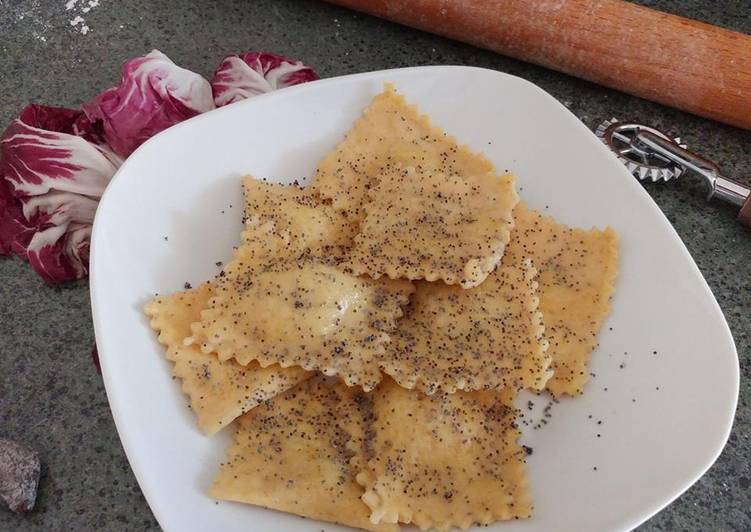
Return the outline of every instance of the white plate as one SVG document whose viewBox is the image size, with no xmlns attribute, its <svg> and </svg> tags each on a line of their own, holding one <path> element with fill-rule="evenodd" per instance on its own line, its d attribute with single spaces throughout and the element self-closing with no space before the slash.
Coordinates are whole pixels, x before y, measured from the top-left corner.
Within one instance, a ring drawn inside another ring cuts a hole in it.
<svg viewBox="0 0 751 532">
<path fill-rule="evenodd" d="M 196 284 L 218 272 L 216 261 L 227 261 L 239 236 L 241 217 L 240 176 L 247 173 L 287 182 L 297 178 L 307 182 L 320 158 L 339 141 L 371 98 L 390 80 L 449 133 L 488 155 L 499 168 L 519 174 L 521 195 L 532 205 L 573 226 L 613 226 L 621 235 L 620 271 L 612 313 L 606 322 L 590 368 L 594 375 L 583 397 L 554 404 L 542 429 L 524 428 L 523 442 L 534 449 L 528 469 L 535 505 L 534 517 L 527 521 L 495 525 L 499 531 L 594 531 L 630 529 L 650 517 L 696 481 L 716 459 L 728 436 L 735 410 L 739 383 L 738 360 L 731 334 L 710 290 L 678 236 L 644 190 L 583 124 L 548 94 L 526 81 L 490 70 L 441 66 L 383 71 L 320 81 L 272 93 L 214 111 L 172 128 L 149 141 L 126 161 L 104 194 L 97 214 L 92 238 L 91 289 L 96 336 L 106 388 L 121 440 L 146 498 L 163 529 L 178 531 L 321 530 L 321 523 L 246 505 L 214 502 L 204 495 L 230 440 L 227 432 L 210 439 L 200 433 L 141 310 L 150 295 L 180 290 L 186 281 Z M 533 397 L 537 417 L 548 399 Z M 526 399 L 518 401 L 527 416 Z"/>
</svg>

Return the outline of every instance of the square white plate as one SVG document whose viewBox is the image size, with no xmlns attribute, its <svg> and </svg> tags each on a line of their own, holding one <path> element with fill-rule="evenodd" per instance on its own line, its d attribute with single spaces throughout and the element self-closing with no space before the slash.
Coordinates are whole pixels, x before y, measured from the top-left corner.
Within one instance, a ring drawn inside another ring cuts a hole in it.
<svg viewBox="0 0 751 532">
<path fill-rule="evenodd" d="M 522 197 L 533 206 L 573 226 L 613 226 L 620 234 L 620 270 L 612 312 L 605 324 L 591 366 L 593 376 L 582 398 L 561 400 L 543 417 L 547 397 L 521 397 L 518 403 L 525 415 L 523 443 L 533 448 L 528 469 L 536 510 L 531 520 L 494 525 L 498 531 L 598 531 L 630 529 L 660 510 L 699 478 L 715 460 L 727 439 L 734 415 L 739 385 L 738 359 L 729 329 L 704 279 L 680 239 L 645 191 L 582 123 L 552 97 L 523 79 L 484 69 L 440 66 L 383 71 L 320 81 L 275 92 L 207 113 L 170 129 L 149 141 L 128 159 L 108 187 L 99 207 L 92 236 L 91 290 L 96 336 L 108 397 L 125 451 L 147 500 L 163 528 L 175 531 L 321 530 L 323 524 L 251 506 L 213 501 L 204 495 L 229 443 L 228 431 L 209 439 L 200 433 L 141 308 L 153 294 L 180 290 L 185 282 L 198 283 L 218 273 L 217 261 L 227 261 L 239 237 L 242 212 L 240 177 L 247 173 L 284 182 L 309 180 L 319 159 L 343 137 L 368 101 L 390 81 L 447 132 L 488 155 L 499 168 L 517 172 Z M 537 405 L 531 412 L 526 409 L 529 398 Z"/>
</svg>

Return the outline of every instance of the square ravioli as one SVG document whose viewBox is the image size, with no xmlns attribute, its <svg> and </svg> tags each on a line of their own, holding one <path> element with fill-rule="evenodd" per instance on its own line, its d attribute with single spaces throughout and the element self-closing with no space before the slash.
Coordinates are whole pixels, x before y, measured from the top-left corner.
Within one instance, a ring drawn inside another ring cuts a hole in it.
<svg viewBox="0 0 751 532">
<path fill-rule="evenodd" d="M 291 185 L 272 183 L 246 176 L 243 180 L 243 189 L 245 204 L 245 221 L 248 226 L 255 226 L 271 223 L 276 233 L 289 243 L 291 252 L 305 253 L 330 262 L 340 261 L 348 249 L 357 230 L 356 226 L 337 210 L 326 204 L 308 188 Z"/>
<path fill-rule="evenodd" d="M 411 167 L 394 166 L 381 171 L 377 183 L 369 190 L 368 199 L 363 208 L 365 216 L 346 265 L 357 273 L 370 275 L 375 278 L 385 275 L 391 278 L 424 279 L 428 281 L 442 280 L 447 284 L 459 284 L 465 288 L 475 287 L 484 281 L 501 259 L 513 225 L 512 211 L 519 199 L 514 189 L 515 177 L 510 174 L 498 176 L 492 174 L 474 175 L 452 175 Z"/>
<path fill-rule="evenodd" d="M 538 271 L 540 309 L 543 313 L 554 374 L 545 386 L 556 396 L 564 394 L 575 395 L 581 393 L 588 378 L 587 363 L 597 343 L 597 334 L 609 310 L 609 300 L 614 292 L 618 255 L 618 236 L 611 228 L 600 230 L 596 229 L 586 230 L 568 227 L 531 209 L 522 202 L 513 211 L 517 223 L 502 263 L 512 264 L 522 258 L 530 258 Z"/>
<path fill-rule="evenodd" d="M 440 283 L 417 282 L 414 294 L 388 344 L 381 368 L 403 387 L 414 388 L 429 394 L 439 391 L 452 393 L 458 390 L 487 390 L 507 387 L 517 390 L 524 388 L 542 390 L 551 374 L 542 314 L 538 310 L 536 271 L 528 259 L 520 264 L 498 267 L 479 287 L 469 290 Z"/>
<path fill-rule="evenodd" d="M 343 212 L 349 218 L 358 222 L 364 218 L 363 205 L 367 200 L 367 191 L 376 181 L 383 170 L 392 166 L 411 166 L 425 172 L 437 172 L 452 176 L 477 176 L 495 172 L 492 163 L 483 155 L 471 152 L 466 146 L 459 145 L 455 139 L 433 125 L 427 115 L 421 115 L 416 107 L 408 104 L 403 96 L 399 95 L 392 84 L 387 84 L 384 91 L 374 98 L 345 137 L 319 164 L 312 187 L 315 192 L 332 203 L 333 207 Z"/>
<path fill-rule="evenodd" d="M 372 511 L 370 518 L 373 523 L 412 523 L 422 529 L 448 530 L 454 527 L 467 528 L 475 523 L 488 524 L 495 521 L 529 517 L 532 511 L 525 470 L 526 451 L 517 443 L 519 433 L 515 425 L 516 411 L 512 402 L 515 392 L 509 389 L 498 392 L 474 392 L 440 393 L 430 396 L 400 387 L 389 379 L 385 379 L 373 394 L 372 456 L 357 478 L 366 491 L 362 498 Z"/>
<path fill-rule="evenodd" d="M 270 398 L 294 386 L 312 375 L 299 368 L 282 368 L 278 365 L 262 368 L 257 363 L 244 367 L 233 361 L 220 361 L 214 353 L 204 353 L 195 346 L 185 346 L 182 341 L 191 334 L 190 324 L 199 319 L 201 310 L 205 307 L 213 292 L 211 284 L 206 282 L 197 288 L 164 296 L 157 296 L 145 306 L 144 311 L 150 318 L 151 327 L 159 333 L 158 340 L 167 348 L 166 357 L 174 363 L 173 374 L 182 380 L 182 390 L 190 398 L 190 405 L 197 418 L 199 427 L 208 434 L 214 434 L 236 418 Z"/>
<path fill-rule="evenodd" d="M 293 513 L 306 517 L 369 530 L 399 530 L 394 524 L 373 524 L 369 519 L 369 509 L 361 499 L 364 489 L 355 481 L 355 472 L 350 464 L 361 450 L 359 443 L 354 444 L 353 434 L 363 432 L 363 425 L 369 415 L 368 400 L 359 388 L 347 387 L 334 379 L 318 376 L 278 396 L 239 419 L 233 445 L 208 494 L 218 499 L 247 503 Z M 361 458 L 354 463 L 365 461 Z"/>
<path fill-rule="evenodd" d="M 257 236 L 254 227 L 245 231 L 245 241 L 215 283 L 215 295 L 201 313 L 201 320 L 193 325 L 190 343 L 198 343 L 204 353 L 216 352 L 220 360 L 234 359 L 243 366 L 257 360 L 263 368 L 278 363 L 283 367 L 299 366 L 307 370 L 340 376 L 349 386 L 358 385 L 369 391 L 382 379 L 378 361 L 395 323 L 414 288 L 408 281 L 358 277 L 327 264 L 308 259 L 296 260 L 277 258 L 287 253 L 288 248 L 278 243 L 282 238 L 262 226 Z"/>
</svg>

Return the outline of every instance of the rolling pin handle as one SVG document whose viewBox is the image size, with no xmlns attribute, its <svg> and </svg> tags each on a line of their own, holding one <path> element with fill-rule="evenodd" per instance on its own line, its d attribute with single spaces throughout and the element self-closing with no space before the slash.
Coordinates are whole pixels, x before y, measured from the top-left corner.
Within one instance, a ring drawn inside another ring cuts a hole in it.
<svg viewBox="0 0 751 532">
<path fill-rule="evenodd" d="M 751 228 L 751 196 L 746 199 L 746 200 L 740 210 L 737 219 L 740 223 L 746 227 Z"/>
<path fill-rule="evenodd" d="M 748 202 L 751 191 L 749 188 L 739 183 L 721 176 L 717 176 L 713 182 L 713 186 L 709 198 L 716 196 L 725 201 L 735 205 L 743 207 Z"/>
</svg>

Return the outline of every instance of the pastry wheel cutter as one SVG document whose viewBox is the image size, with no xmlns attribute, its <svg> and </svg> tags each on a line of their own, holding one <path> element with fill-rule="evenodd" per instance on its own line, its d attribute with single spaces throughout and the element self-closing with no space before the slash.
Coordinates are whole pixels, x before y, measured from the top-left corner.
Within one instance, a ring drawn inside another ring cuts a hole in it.
<svg viewBox="0 0 751 532">
<path fill-rule="evenodd" d="M 642 124 L 621 122 L 614 118 L 600 124 L 595 131 L 597 135 L 617 156 L 627 167 L 632 174 L 641 180 L 649 179 L 654 182 L 659 181 L 668 181 L 683 174 L 697 174 L 702 177 L 708 188 L 707 200 L 715 198 L 739 207 L 738 221 L 747 227 L 751 227 L 751 187 L 725 177 L 715 163 L 686 149 L 679 138 L 671 138 L 657 129 Z"/>
</svg>

